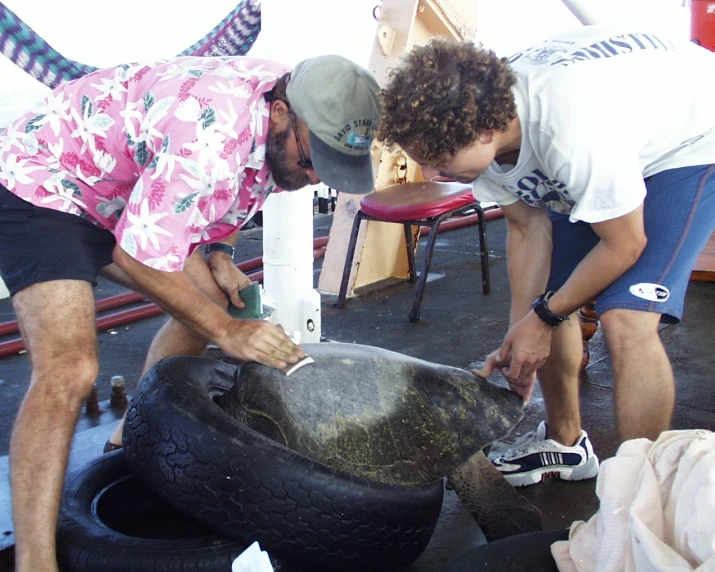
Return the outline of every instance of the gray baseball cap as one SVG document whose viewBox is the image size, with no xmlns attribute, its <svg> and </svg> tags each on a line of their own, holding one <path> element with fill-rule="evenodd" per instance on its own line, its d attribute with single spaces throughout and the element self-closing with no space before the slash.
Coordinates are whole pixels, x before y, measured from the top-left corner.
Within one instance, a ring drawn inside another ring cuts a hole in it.
<svg viewBox="0 0 715 572">
<path fill-rule="evenodd" d="M 375 189 L 371 155 L 371 145 L 380 113 L 378 98 L 379 85 L 372 73 L 343 57 L 335 55 L 326 55 L 305 60 L 297 64 L 291 73 L 286 90 L 287 99 L 296 115 L 308 126 L 310 133 L 310 154 L 315 172 L 326 185 L 339 191 L 355 194 L 366 194 Z"/>
</svg>

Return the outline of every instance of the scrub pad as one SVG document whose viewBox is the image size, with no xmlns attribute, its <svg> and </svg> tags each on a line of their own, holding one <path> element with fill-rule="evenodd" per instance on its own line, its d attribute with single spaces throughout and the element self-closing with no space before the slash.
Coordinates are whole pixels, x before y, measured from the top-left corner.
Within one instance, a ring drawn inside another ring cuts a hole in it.
<svg viewBox="0 0 715 572">
<path fill-rule="evenodd" d="M 239 293 L 246 306 L 241 310 L 229 302 L 228 312 L 233 318 L 240 319 L 261 319 L 265 317 L 263 305 L 261 299 L 261 284 L 253 281 L 250 285 L 239 291 Z"/>
</svg>

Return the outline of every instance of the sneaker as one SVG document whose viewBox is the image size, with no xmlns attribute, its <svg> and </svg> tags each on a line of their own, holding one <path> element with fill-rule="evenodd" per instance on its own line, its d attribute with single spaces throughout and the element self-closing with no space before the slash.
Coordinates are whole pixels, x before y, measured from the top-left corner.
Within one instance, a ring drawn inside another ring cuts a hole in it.
<svg viewBox="0 0 715 572">
<path fill-rule="evenodd" d="M 556 478 L 568 481 L 576 481 L 594 478 L 599 472 L 599 463 L 586 432 L 582 430 L 575 446 L 565 446 L 549 438 L 547 425 L 542 420 L 536 432 L 532 431 L 519 438 L 502 456 L 492 459 L 492 463 L 513 487 L 533 485 L 549 478 Z"/>
</svg>

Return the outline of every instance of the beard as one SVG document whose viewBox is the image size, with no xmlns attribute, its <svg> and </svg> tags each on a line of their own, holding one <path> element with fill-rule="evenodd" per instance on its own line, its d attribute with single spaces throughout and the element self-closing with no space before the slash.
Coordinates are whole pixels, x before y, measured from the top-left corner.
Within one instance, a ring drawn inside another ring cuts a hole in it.
<svg viewBox="0 0 715 572">
<path fill-rule="evenodd" d="M 269 133 L 266 144 L 266 159 L 269 165 L 272 176 L 277 186 L 284 190 L 291 191 L 303 188 L 311 183 L 306 173 L 298 168 L 294 169 L 290 168 L 286 156 L 286 146 L 288 138 L 293 132 L 287 127 L 284 131 L 277 133 Z"/>
</svg>

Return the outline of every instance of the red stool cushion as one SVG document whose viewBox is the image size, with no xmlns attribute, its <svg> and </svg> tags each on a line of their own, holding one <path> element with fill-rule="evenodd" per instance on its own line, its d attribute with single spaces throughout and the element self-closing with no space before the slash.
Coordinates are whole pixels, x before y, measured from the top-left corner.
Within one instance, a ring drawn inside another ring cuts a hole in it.
<svg viewBox="0 0 715 572">
<path fill-rule="evenodd" d="M 361 211 L 366 214 L 377 219 L 388 222 L 399 222 L 431 218 L 468 205 L 475 202 L 472 192 L 472 186 L 459 183 L 415 182 L 393 186 L 379 191 L 370 193 L 362 197 L 360 204 Z"/>
</svg>

